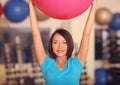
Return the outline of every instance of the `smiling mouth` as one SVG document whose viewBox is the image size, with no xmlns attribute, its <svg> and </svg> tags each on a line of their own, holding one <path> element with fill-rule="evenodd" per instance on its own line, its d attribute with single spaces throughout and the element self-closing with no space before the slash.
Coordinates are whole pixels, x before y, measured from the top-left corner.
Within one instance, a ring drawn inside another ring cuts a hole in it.
<svg viewBox="0 0 120 85">
<path fill-rule="evenodd" d="M 65 51 L 63 50 L 57 50 L 58 53 L 63 53 Z"/>
</svg>

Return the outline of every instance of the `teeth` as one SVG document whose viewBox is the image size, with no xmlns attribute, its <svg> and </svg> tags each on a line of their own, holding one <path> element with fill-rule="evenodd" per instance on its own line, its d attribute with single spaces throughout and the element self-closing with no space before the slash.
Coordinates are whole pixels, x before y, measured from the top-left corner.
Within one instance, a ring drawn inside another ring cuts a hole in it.
<svg viewBox="0 0 120 85">
<path fill-rule="evenodd" d="M 56 51 L 60 53 L 64 51 L 61 50 Z"/>
</svg>

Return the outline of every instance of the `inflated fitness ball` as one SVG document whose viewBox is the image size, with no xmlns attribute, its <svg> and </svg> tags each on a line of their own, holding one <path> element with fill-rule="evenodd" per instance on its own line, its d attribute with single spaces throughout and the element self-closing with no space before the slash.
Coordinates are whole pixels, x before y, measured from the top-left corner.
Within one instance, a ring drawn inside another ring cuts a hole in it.
<svg viewBox="0 0 120 85">
<path fill-rule="evenodd" d="M 116 30 L 120 30 L 120 13 L 114 13 L 113 16 L 112 20 L 109 25 L 110 29 Z"/>
<path fill-rule="evenodd" d="M 10 0 L 5 4 L 4 9 L 4 13 L 6 18 L 12 22 L 21 22 L 22 21 L 28 16 L 29 12 L 29 8 L 27 3 L 23 0 Z"/>
<path fill-rule="evenodd" d="M 108 73 L 106 69 L 104 68 L 99 68 L 95 70 L 95 85 L 107 85 L 108 79 Z"/>
<path fill-rule="evenodd" d="M 44 13 L 48 16 L 51 17 L 58 19 L 70 19 L 79 15 L 83 13 L 90 5 L 92 1 L 93 0 L 33 0 L 33 3 Z"/>
<path fill-rule="evenodd" d="M 0 16 L 1 16 L 3 12 L 3 8 L 0 2 Z"/>
<path fill-rule="evenodd" d="M 111 22 L 112 18 L 112 12 L 107 8 L 100 8 L 96 10 L 95 19 L 96 23 L 100 25 L 107 25 Z"/>
<path fill-rule="evenodd" d="M 34 6 L 35 10 L 38 22 L 39 21 L 44 21 L 50 18 L 48 17 L 50 16 L 48 16 L 43 13 L 35 6 L 35 8 Z"/>
</svg>

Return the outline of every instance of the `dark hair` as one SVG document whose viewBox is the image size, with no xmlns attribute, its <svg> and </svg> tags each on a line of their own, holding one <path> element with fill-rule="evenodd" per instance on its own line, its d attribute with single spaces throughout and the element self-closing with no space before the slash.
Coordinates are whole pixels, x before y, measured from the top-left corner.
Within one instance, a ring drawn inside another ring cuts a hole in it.
<svg viewBox="0 0 120 85">
<path fill-rule="evenodd" d="M 66 39 L 68 49 L 67 52 L 66 56 L 67 54 L 67 58 L 71 57 L 74 47 L 73 40 L 71 35 L 67 30 L 63 29 L 59 29 L 55 31 L 52 35 L 49 41 L 49 48 L 48 46 L 49 53 L 52 58 L 56 59 L 56 56 L 54 52 L 53 51 L 52 44 L 53 38 L 56 33 L 59 33 L 63 38 L 64 36 L 65 41 Z"/>
</svg>

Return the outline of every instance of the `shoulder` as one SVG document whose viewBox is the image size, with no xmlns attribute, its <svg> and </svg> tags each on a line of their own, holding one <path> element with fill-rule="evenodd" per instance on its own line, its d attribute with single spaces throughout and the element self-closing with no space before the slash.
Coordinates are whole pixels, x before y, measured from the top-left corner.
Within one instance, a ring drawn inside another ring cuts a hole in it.
<svg viewBox="0 0 120 85">
<path fill-rule="evenodd" d="M 69 61 L 75 64 L 80 66 L 84 66 L 80 61 L 78 57 L 78 55 L 76 55 L 74 56 L 69 58 Z"/>
<path fill-rule="evenodd" d="M 48 55 L 46 54 L 45 58 L 42 64 L 41 63 L 41 67 L 48 65 L 49 65 L 49 62 L 50 64 L 53 60 L 54 62 L 54 59 Z"/>
</svg>

